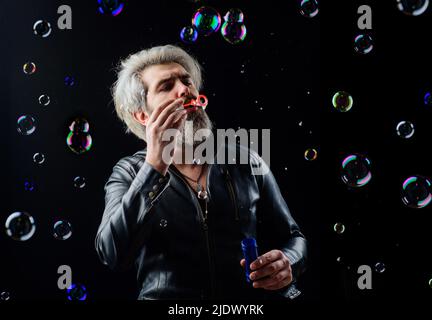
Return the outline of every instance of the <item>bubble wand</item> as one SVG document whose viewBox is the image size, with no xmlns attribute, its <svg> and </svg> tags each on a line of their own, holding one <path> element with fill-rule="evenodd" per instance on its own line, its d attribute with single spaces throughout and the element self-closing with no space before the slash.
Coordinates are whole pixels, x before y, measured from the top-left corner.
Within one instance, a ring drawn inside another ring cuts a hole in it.
<svg viewBox="0 0 432 320">
<path fill-rule="evenodd" d="M 196 111 L 198 107 L 200 107 L 204 110 L 205 110 L 208 104 L 208 100 L 206 96 L 204 95 L 200 95 L 195 99 L 187 99 L 183 105 L 183 106 L 176 109 L 175 111 L 185 109 L 193 111 Z"/>
</svg>

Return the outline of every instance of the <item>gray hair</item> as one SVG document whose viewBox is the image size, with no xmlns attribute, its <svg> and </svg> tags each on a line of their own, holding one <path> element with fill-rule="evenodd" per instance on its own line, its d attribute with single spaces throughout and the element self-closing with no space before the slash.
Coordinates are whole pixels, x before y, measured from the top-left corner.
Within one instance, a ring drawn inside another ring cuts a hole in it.
<svg viewBox="0 0 432 320">
<path fill-rule="evenodd" d="M 146 90 L 143 82 L 141 78 L 141 72 L 147 67 L 160 64 L 177 63 L 183 67 L 190 75 L 193 83 L 199 91 L 202 86 L 202 80 L 201 67 L 197 60 L 181 48 L 173 45 L 167 45 L 163 46 L 158 46 L 143 50 L 129 56 L 120 62 L 117 73 L 117 79 L 112 88 L 112 94 L 117 115 L 126 125 L 126 134 L 131 132 L 141 139 L 145 140 L 146 136 L 146 130 L 144 126 L 135 120 L 133 113 L 141 111 L 147 111 L 146 100 Z"/>
</svg>

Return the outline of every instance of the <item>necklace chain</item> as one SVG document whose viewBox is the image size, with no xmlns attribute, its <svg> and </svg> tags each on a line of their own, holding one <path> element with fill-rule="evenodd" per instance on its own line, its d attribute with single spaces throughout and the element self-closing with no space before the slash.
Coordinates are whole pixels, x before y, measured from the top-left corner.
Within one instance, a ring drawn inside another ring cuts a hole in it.
<svg viewBox="0 0 432 320">
<path fill-rule="evenodd" d="M 207 191 L 203 189 L 200 183 L 199 182 L 204 171 L 204 165 L 203 165 L 199 176 L 197 180 L 195 180 L 180 172 L 184 177 L 197 184 L 197 194 L 199 199 L 204 200 L 205 205 L 204 218 L 204 223 L 207 224 L 208 216 L 207 201 L 208 203 Z"/>
<path fill-rule="evenodd" d="M 189 179 L 189 180 L 198 184 L 204 170 L 203 171 L 203 166 L 202 168 L 200 174 L 197 180 L 195 180 L 191 178 L 183 173 L 182 174 L 185 178 Z"/>
<path fill-rule="evenodd" d="M 197 180 L 195 180 L 186 175 L 182 173 L 181 173 L 184 177 L 193 182 L 197 184 L 197 188 L 198 198 L 204 200 L 208 199 L 207 198 L 207 194 L 206 190 L 203 190 L 203 188 L 200 182 L 199 182 L 203 173 L 204 173 L 204 164 L 201 168 L 201 171 Z"/>
</svg>

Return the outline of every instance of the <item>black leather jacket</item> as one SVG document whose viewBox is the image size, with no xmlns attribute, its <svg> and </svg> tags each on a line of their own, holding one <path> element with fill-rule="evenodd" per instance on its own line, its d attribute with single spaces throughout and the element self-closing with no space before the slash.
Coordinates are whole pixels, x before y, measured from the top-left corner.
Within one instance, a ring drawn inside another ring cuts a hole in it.
<svg viewBox="0 0 432 320">
<path fill-rule="evenodd" d="M 272 173 L 261 175 L 252 174 L 251 165 L 262 165 L 263 161 L 256 153 L 249 153 L 250 164 L 223 165 L 215 163 L 211 164 L 207 174 L 208 210 L 208 220 L 204 222 L 204 216 L 197 198 L 175 167 L 170 165 L 167 175 L 163 176 L 145 161 L 146 149 L 120 160 L 113 168 L 113 172 L 105 186 L 105 211 L 94 243 L 101 261 L 112 269 L 123 269 L 131 267 L 135 263 L 140 291 L 138 299 L 198 299 L 231 298 L 240 299 L 283 298 L 288 296 L 288 287 L 275 291 L 252 288 L 246 280 L 244 269 L 238 264 L 243 257 L 240 241 L 246 237 L 256 237 L 259 255 L 276 248 L 282 250 L 291 262 L 294 280 L 304 271 L 306 256 L 306 241 L 290 213 Z"/>
</svg>

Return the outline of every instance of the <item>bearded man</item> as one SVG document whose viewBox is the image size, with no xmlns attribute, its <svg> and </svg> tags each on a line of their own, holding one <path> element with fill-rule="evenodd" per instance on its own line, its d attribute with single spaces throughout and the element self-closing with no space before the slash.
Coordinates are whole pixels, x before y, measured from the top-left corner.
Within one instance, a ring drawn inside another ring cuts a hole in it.
<svg viewBox="0 0 432 320">
<path fill-rule="evenodd" d="M 127 130 L 146 142 L 146 148 L 120 160 L 115 166 L 105 186 L 105 210 L 94 242 L 101 261 L 113 269 L 125 269 L 136 266 L 139 289 L 138 300 L 173 299 L 283 299 L 289 297 L 292 285 L 305 269 L 306 253 L 306 240 L 292 216 L 271 171 L 260 175 L 254 173 L 253 167 L 265 167 L 263 160 L 256 152 L 248 151 L 248 164 L 223 164 L 210 161 L 185 161 L 185 148 L 196 149 L 212 132 L 212 124 L 205 109 L 193 104 L 189 109 L 182 106 L 197 100 L 202 84 L 201 66 L 192 56 L 177 46 L 167 45 L 143 50 L 130 56 L 121 63 L 118 73 L 118 79 L 113 87 L 113 97 L 117 115 L 127 125 Z M 259 253 L 257 260 L 246 262 L 242 251 L 241 240 L 255 238 Z M 200 143 L 191 136 L 201 130 L 208 130 Z M 179 132 L 167 140 L 163 135 L 170 129 Z M 187 122 L 194 130 L 185 130 Z M 175 146 L 167 153 L 167 146 Z M 238 147 L 227 146 L 224 150 Z"/>
</svg>

